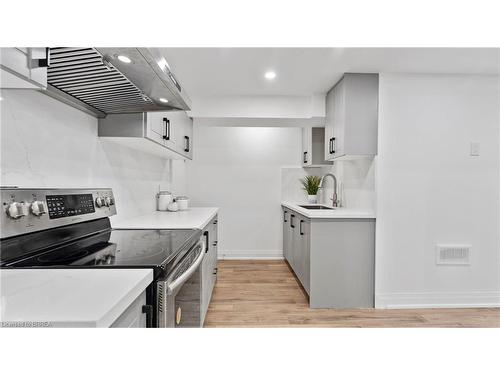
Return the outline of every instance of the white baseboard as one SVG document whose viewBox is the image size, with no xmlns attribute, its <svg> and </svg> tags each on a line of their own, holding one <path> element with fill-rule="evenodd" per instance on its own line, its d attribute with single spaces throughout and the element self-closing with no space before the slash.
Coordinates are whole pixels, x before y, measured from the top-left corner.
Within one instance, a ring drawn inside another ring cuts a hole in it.
<svg viewBox="0 0 500 375">
<path fill-rule="evenodd" d="M 428 308 L 472 308 L 483 307 L 487 308 L 496 307 L 500 307 L 500 291 L 477 291 L 475 292 L 460 292 L 438 293 L 427 292 L 417 293 L 379 293 L 375 295 L 375 307 L 383 309 L 405 309 Z"/>
<path fill-rule="evenodd" d="M 246 259 L 251 260 L 257 260 L 259 259 L 266 260 L 283 259 L 283 250 L 259 250 L 237 251 L 223 251 L 219 250 L 218 259 L 222 260 L 226 259 L 227 260 L 242 260 Z"/>
</svg>

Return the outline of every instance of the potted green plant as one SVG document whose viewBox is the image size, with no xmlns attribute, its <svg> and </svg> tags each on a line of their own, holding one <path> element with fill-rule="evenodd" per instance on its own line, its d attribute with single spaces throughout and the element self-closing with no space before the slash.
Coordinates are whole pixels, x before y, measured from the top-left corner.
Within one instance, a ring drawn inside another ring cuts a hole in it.
<svg viewBox="0 0 500 375">
<path fill-rule="evenodd" d="M 321 179 L 317 176 L 307 176 L 301 179 L 300 178 L 301 185 L 302 183 L 303 190 L 305 190 L 308 196 L 308 203 L 317 203 L 317 195 L 319 188 Z"/>
</svg>

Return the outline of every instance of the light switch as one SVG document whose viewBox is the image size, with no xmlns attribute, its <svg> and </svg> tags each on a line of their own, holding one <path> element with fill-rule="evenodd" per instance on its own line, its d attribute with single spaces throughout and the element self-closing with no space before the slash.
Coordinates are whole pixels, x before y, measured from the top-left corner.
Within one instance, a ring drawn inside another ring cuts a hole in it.
<svg viewBox="0 0 500 375">
<path fill-rule="evenodd" d="M 471 142 L 470 145 L 470 156 L 479 156 L 480 154 L 480 143 L 478 142 Z"/>
</svg>

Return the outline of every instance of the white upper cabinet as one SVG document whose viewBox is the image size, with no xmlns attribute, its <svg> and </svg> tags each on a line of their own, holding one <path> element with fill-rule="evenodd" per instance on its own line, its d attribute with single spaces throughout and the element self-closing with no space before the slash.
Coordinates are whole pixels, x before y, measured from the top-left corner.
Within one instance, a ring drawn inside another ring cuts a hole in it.
<svg viewBox="0 0 500 375">
<path fill-rule="evenodd" d="M 103 139 L 119 143 L 125 146 L 129 147 L 170 159 L 192 159 L 193 153 L 192 143 L 193 133 L 193 122 L 191 118 L 187 116 L 186 112 L 180 111 L 149 112 L 126 114 L 110 114 L 98 121 L 99 127 L 98 135 Z"/>
<path fill-rule="evenodd" d="M 360 157 L 372 156 L 377 154 L 378 110 L 378 74 L 367 74 L 347 73 L 328 93 L 326 99 L 325 150 L 325 160 L 339 160 Z"/>
<path fill-rule="evenodd" d="M 188 117 L 184 111 L 168 111 L 164 112 L 148 112 L 148 124 L 152 131 L 161 135 L 166 147 L 177 152 L 182 155 L 186 156 L 187 158 L 192 159 L 192 147 L 193 125 L 192 119 Z"/>
<path fill-rule="evenodd" d="M 50 62 L 47 48 L 0 48 L 0 88 L 20 88 L 43 89 L 47 87 L 47 67 Z"/>
</svg>

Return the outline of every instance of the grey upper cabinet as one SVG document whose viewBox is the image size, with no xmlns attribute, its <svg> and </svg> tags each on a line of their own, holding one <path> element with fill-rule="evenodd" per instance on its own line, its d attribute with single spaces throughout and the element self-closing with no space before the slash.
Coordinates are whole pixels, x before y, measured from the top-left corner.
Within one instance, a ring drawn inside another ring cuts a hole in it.
<svg viewBox="0 0 500 375">
<path fill-rule="evenodd" d="M 302 166 L 308 166 L 312 165 L 312 160 L 311 156 L 312 152 L 312 128 L 302 128 L 302 162 Z"/>
<path fill-rule="evenodd" d="M 201 266 L 202 271 L 201 280 L 202 285 L 201 288 L 201 321 L 204 322 L 208 309 L 214 287 L 216 282 L 218 269 L 217 264 L 218 236 L 218 218 L 216 215 L 207 226 L 203 230 L 203 235 L 206 242 L 206 253 Z"/>
<path fill-rule="evenodd" d="M 50 62 L 47 48 L 40 48 L 1 48 L 0 59 L 0 88 L 23 88 L 43 89 L 47 87 L 47 67 Z"/>
<path fill-rule="evenodd" d="M 326 99 L 325 148 L 325 160 L 339 160 L 360 157 L 372 156 L 377 154 L 378 114 L 378 74 L 368 74 L 346 73 L 343 77 L 328 93 Z"/>
<path fill-rule="evenodd" d="M 319 167 L 330 164 L 332 163 L 324 160 L 326 159 L 323 156 L 323 150 L 325 139 L 325 133 L 324 128 L 320 127 L 306 127 L 302 129 L 302 149 L 301 153 L 302 165 L 304 167 Z"/>
<path fill-rule="evenodd" d="M 99 120 L 98 136 L 104 139 L 116 142 L 126 146 L 163 157 L 173 159 L 192 159 L 193 151 L 192 145 L 193 131 L 193 122 L 184 111 L 168 111 L 166 112 L 149 112 L 126 114 L 111 114 Z"/>
</svg>

